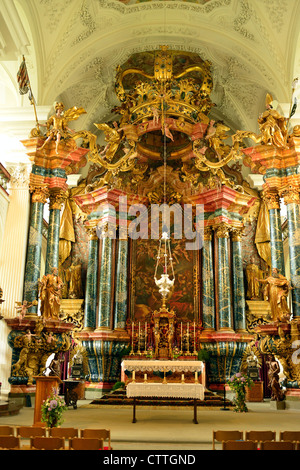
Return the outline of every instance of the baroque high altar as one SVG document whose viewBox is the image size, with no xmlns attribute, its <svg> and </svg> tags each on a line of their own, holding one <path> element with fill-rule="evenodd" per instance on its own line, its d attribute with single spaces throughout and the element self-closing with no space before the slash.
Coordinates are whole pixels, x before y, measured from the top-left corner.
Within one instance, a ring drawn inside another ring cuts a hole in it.
<svg viewBox="0 0 300 470">
<path fill-rule="evenodd" d="M 57 103 L 54 115 L 47 121 L 44 135 L 42 125 L 31 131 L 30 139 L 22 142 L 33 165 L 30 180 L 31 202 L 30 227 L 24 285 L 24 299 L 20 315 L 6 321 L 12 329 L 8 340 L 13 350 L 11 387 L 31 384 L 44 365 L 45 351 L 63 354 L 75 343 L 84 349 L 88 362 L 86 389 L 91 391 L 111 388 L 120 378 L 122 357 L 169 359 L 179 356 L 184 359 L 198 358 L 198 351 L 206 351 L 207 387 L 217 390 L 239 369 L 248 346 L 254 342 L 262 355 L 274 355 L 282 363 L 288 388 L 293 393 L 299 388 L 300 370 L 292 359 L 294 341 L 299 338 L 298 321 L 300 317 L 299 180 L 300 131 L 297 126 L 289 133 L 287 120 L 272 108 L 272 97 L 267 96 L 265 112 L 258 118 L 260 133 L 237 131 L 233 136 L 223 123 L 212 120 L 208 115 L 215 105 L 210 98 L 213 88 L 212 65 L 195 54 L 175 51 L 162 47 L 157 51 L 134 55 L 116 71 L 115 91 L 120 103 L 113 110 L 115 121 L 94 124 L 105 137 L 105 146 L 99 147 L 96 135 L 89 131 L 71 132 L 67 124 L 85 112 L 81 107 L 64 110 L 63 103 Z M 174 283 L 167 299 L 162 299 L 154 277 L 162 226 L 151 208 L 160 205 L 180 208 L 183 228 L 188 211 L 193 236 L 197 230 L 197 208 L 202 207 L 200 244 L 188 250 L 189 236 L 176 237 L 174 215 L 170 219 L 170 250 L 174 271 Z M 280 206 L 281 199 L 286 203 L 290 257 L 290 283 L 285 277 Z M 48 201 L 50 210 L 45 273 L 41 273 L 41 252 L 44 206 Z M 265 178 L 262 192 L 251 189 L 241 171 L 245 166 Z M 76 187 L 68 188 L 67 177 L 79 171 L 91 162 L 87 176 Z M 36 330 L 42 319 L 45 334 L 55 338 L 44 342 L 43 353 L 37 354 L 40 342 L 31 339 L 30 334 L 40 337 Z"/>
</svg>

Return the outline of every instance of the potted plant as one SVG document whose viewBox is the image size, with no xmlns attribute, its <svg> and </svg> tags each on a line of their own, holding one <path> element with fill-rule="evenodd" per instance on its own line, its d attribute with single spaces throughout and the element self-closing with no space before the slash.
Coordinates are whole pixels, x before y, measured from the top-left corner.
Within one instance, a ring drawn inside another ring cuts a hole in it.
<svg viewBox="0 0 300 470">
<path fill-rule="evenodd" d="M 232 376 L 227 383 L 231 390 L 235 391 L 235 397 L 234 401 L 235 407 L 234 411 L 239 412 L 247 412 L 248 410 L 247 406 L 245 402 L 246 390 L 246 386 L 250 387 L 254 384 L 251 378 L 239 372 Z"/>
<path fill-rule="evenodd" d="M 63 413 L 67 408 L 65 402 L 58 394 L 58 390 L 55 388 L 53 388 L 52 392 L 48 398 L 43 402 L 41 409 L 41 421 L 46 423 L 46 426 L 50 428 L 53 427 L 58 427 L 63 421 Z"/>
</svg>

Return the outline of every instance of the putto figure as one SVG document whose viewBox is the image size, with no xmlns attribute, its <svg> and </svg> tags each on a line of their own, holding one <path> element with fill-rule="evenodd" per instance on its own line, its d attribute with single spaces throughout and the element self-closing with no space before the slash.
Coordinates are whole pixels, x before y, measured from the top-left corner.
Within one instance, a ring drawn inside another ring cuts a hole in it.
<svg viewBox="0 0 300 470">
<path fill-rule="evenodd" d="M 38 124 L 41 126 L 47 128 L 47 138 L 42 146 L 38 150 L 43 149 L 47 143 L 53 139 L 56 140 L 56 154 L 58 154 L 58 146 L 60 142 L 61 138 L 70 138 L 75 131 L 68 127 L 68 122 L 73 120 L 77 120 L 81 114 L 85 114 L 87 112 L 82 108 L 78 108 L 75 106 L 71 108 L 64 112 L 64 104 L 61 102 L 56 102 L 54 106 L 55 114 L 48 119 L 45 124 Z"/>
</svg>

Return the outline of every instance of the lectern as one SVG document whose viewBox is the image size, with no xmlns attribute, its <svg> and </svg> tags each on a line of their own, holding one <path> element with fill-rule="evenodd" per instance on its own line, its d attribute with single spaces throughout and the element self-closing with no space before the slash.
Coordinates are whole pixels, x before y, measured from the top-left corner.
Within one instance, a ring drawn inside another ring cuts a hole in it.
<svg viewBox="0 0 300 470">
<path fill-rule="evenodd" d="M 46 426 L 41 420 L 41 408 L 43 403 L 53 391 L 53 388 L 58 389 L 58 385 L 62 383 L 61 379 L 57 376 L 46 376 L 40 375 L 42 376 L 35 376 L 34 378 L 36 382 L 35 408 L 34 411 L 34 421 L 33 426 Z"/>
</svg>

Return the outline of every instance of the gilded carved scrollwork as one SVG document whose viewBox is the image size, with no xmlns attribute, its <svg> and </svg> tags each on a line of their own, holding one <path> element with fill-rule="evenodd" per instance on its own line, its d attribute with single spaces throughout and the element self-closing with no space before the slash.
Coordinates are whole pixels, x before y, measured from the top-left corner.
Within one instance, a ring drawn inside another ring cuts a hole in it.
<svg viewBox="0 0 300 470">
<path fill-rule="evenodd" d="M 278 193 L 274 191 L 263 191 L 262 198 L 266 204 L 268 209 L 268 210 L 275 209 L 280 209 L 280 198 Z"/>
<path fill-rule="evenodd" d="M 230 227 L 227 225 L 225 224 L 221 224 L 217 226 L 216 225 L 215 230 L 216 236 L 219 238 L 229 238 L 230 236 Z"/>
<path fill-rule="evenodd" d="M 259 349 L 263 355 L 274 355 L 280 362 L 283 368 L 283 371 L 287 381 L 294 383 L 297 382 L 300 386 L 300 370 L 298 347 L 300 335 L 297 321 L 293 321 L 288 325 L 278 326 L 277 335 L 269 335 L 265 334 L 261 335 L 259 342 Z"/>
<path fill-rule="evenodd" d="M 283 199 L 284 199 L 284 203 L 287 204 L 294 203 L 299 204 L 300 202 L 299 188 L 289 185 L 288 187 L 283 189 L 280 194 Z"/>
<path fill-rule="evenodd" d="M 43 185 L 37 186 L 30 184 L 29 188 L 31 193 L 32 193 L 32 201 L 33 203 L 38 202 L 45 204 L 49 196 L 49 191 L 47 185 Z"/>
</svg>

